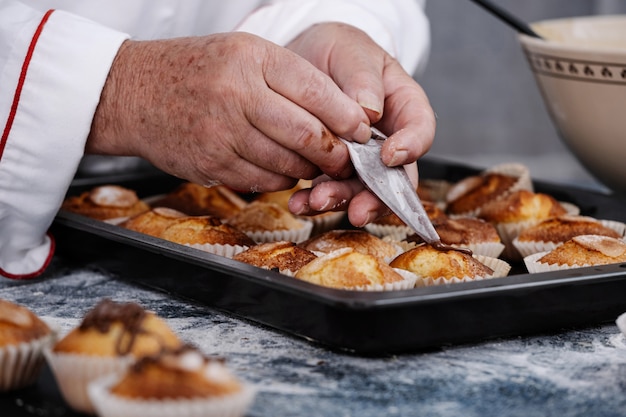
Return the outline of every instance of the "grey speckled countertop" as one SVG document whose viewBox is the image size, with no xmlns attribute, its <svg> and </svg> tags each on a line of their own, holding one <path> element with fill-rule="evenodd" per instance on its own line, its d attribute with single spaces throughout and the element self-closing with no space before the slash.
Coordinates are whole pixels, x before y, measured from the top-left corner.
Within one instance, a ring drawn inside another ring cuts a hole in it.
<svg viewBox="0 0 626 417">
<path fill-rule="evenodd" d="M 531 416 L 626 416 L 626 340 L 614 323 L 579 330 L 540 336 L 515 338 L 440 349 L 432 352 L 377 358 L 357 357 L 330 351 L 301 340 L 213 311 L 207 307 L 172 298 L 168 295 L 140 288 L 90 268 L 73 268 L 56 259 L 43 278 L 29 281 L 0 280 L 0 297 L 28 306 L 39 315 L 56 324 L 64 332 L 76 325 L 87 310 L 105 296 L 120 301 L 135 301 L 159 314 L 187 341 L 195 344 L 207 353 L 224 356 L 233 370 L 242 378 L 257 386 L 258 392 L 248 416 L 376 416 Z"/>
</svg>

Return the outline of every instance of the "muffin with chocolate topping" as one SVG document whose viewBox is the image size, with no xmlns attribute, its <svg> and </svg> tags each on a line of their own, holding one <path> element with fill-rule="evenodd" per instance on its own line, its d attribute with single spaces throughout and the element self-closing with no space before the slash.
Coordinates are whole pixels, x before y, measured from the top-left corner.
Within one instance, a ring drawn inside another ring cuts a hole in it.
<svg viewBox="0 0 626 417">
<path fill-rule="evenodd" d="M 44 361 L 42 350 L 54 342 L 54 333 L 49 326 L 26 307 L 12 302 L 0 299 L 0 392 L 24 387 L 34 383 L 39 374 Z"/>
<path fill-rule="evenodd" d="M 228 368 L 221 358 L 210 358 L 191 346 L 185 346 L 180 349 L 172 351 L 164 351 L 157 355 L 143 357 L 127 369 L 122 375 L 103 378 L 90 384 L 89 392 L 98 414 L 103 417 L 114 416 L 144 416 L 148 413 L 151 417 L 168 416 L 187 417 L 191 416 L 214 417 L 243 415 L 254 398 L 254 390 L 249 386 L 238 379 Z"/>
<path fill-rule="evenodd" d="M 181 346 L 182 342 L 162 319 L 135 303 L 119 303 L 105 298 L 86 314 L 79 326 L 75 328 L 44 352 L 63 395 L 72 408 L 82 412 L 94 412 L 85 387 L 89 382 L 103 375 L 122 371 L 131 363 L 143 356 L 156 354 L 164 349 L 173 349 Z"/>
</svg>

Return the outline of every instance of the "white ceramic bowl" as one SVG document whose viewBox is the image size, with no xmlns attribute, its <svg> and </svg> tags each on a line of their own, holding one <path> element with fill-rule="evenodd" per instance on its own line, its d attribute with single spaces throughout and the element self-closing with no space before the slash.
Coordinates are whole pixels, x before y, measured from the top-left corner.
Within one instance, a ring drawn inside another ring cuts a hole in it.
<svg viewBox="0 0 626 417">
<path fill-rule="evenodd" d="M 530 26 L 546 40 L 519 35 L 520 42 L 552 120 L 565 143 L 589 172 L 601 182 L 621 196 L 626 196 L 626 15 L 569 18 L 536 22 Z"/>
</svg>

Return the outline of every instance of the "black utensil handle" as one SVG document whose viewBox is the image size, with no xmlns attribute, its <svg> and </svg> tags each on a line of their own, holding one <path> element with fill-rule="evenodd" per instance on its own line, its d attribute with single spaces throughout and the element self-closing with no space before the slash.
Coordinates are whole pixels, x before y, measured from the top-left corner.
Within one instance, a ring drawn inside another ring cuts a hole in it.
<svg viewBox="0 0 626 417">
<path fill-rule="evenodd" d="M 518 18 L 496 4 L 488 0 L 471 0 L 496 16 L 508 24 L 513 27 L 519 32 L 537 38 L 541 38 L 538 34 L 531 29 L 529 25 L 522 21 Z"/>
</svg>

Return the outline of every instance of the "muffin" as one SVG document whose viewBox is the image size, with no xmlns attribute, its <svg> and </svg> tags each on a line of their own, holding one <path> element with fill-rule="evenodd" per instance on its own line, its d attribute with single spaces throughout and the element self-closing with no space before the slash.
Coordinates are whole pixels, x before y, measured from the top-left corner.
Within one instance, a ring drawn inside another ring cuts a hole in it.
<svg viewBox="0 0 626 417">
<path fill-rule="evenodd" d="M 414 233 L 413 229 L 407 226 L 395 213 L 391 213 L 380 218 L 364 226 L 364 229 L 368 232 L 374 235 L 382 238 L 387 237 L 393 240 L 401 240 L 409 235 Z M 443 209 L 433 202 L 425 201 L 421 201 L 429 220 L 435 225 L 446 220 L 448 217 Z"/>
<path fill-rule="evenodd" d="M 147 203 L 139 199 L 135 191 L 118 185 L 103 185 L 93 188 L 92 190 L 84 192 L 78 196 L 71 196 L 65 199 L 62 205 L 61 209 L 99 220 L 107 220 L 115 222 L 119 219 L 124 219 L 146 211 L 150 208 Z"/>
<path fill-rule="evenodd" d="M 332 230 L 311 238 L 300 244 L 301 247 L 315 253 L 329 253 L 337 249 L 348 247 L 362 253 L 374 256 L 386 262 L 388 262 L 401 252 L 401 248 L 397 245 L 375 236 L 362 229 L 352 229 L 342 230 Z"/>
<path fill-rule="evenodd" d="M 239 380 L 219 358 L 209 358 L 196 349 L 187 346 L 174 351 L 165 351 L 157 355 L 144 357 L 131 366 L 121 375 L 99 379 L 89 385 L 89 392 L 99 416 L 148 416 L 155 417 L 166 416 L 189 417 L 231 417 L 242 416 L 254 399 L 254 390 Z"/>
<path fill-rule="evenodd" d="M 191 216 L 203 216 L 207 215 L 216 217 L 223 220 L 231 216 L 247 205 L 247 201 L 225 185 L 217 185 L 208 187 L 189 182 L 184 182 L 176 188 L 162 197 L 155 199 L 151 202 L 151 207 L 168 207 L 184 213 Z"/>
<path fill-rule="evenodd" d="M 0 299 L 0 392 L 21 388 L 33 384 L 38 377 L 44 362 L 43 349 L 54 342 L 54 333 L 48 325 L 27 308 L 9 301 Z"/>
<path fill-rule="evenodd" d="M 104 299 L 86 314 L 79 326 L 75 328 L 44 352 L 63 396 L 70 406 L 78 411 L 90 413 L 94 411 L 86 390 L 88 383 L 101 376 L 123 371 L 128 365 L 143 356 L 155 354 L 165 349 L 175 349 L 182 346 L 182 342 L 163 320 L 153 313 L 145 310 L 137 303 L 119 303 L 108 299 Z"/>
<path fill-rule="evenodd" d="M 532 273 L 590 266 L 594 266 L 612 264 L 626 262 L 626 244 L 623 240 L 601 235 L 578 235 L 567 241 L 548 252 L 541 252 L 530 255 L 524 258 L 524 262 L 529 272 Z"/>
<path fill-rule="evenodd" d="M 502 164 L 487 170 L 478 175 L 469 176 L 454 184 L 449 188 L 446 197 L 446 209 L 449 214 L 472 216 L 478 215 L 484 205 L 500 198 L 520 189 L 533 190 L 529 172 L 527 167 L 521 164 Z"/>
<path fill-rule="evenodd" d="M 590 234 L 607 236 L 615 238 L 623 238 L 625 226 L 624 223 L 614 221 L 600 220 L 591 217 L 578 215 L 564 215 L 544 220 L 535 225 L 521 231 L 519 235 L 513 240 L 513 244 L 522 256 L 525 257 L 534 253 L 549 251 L 566 241 L 578 235 L 586 235 Z"/>
<path fill-rule="evenodd" d="M 275 241 L 291 241 L 297 243 L 309 238 L 312 228 L 312 223 L 309 221 L 304 221 L 295 217 L 292 213 L 275 203 L 270 203 L 259 201 L 253 201 L 237 213 L 227 219 L 227 223 L 242 231 L 252 238 L 255 242 L 259 243 Z"/>
<path fill-rule="evenodd" d="M 163 207 L 157 207 L 132 217 L 125 221 L 119 224 L 122 227 L 135 231 L 157 237 L 161 237 L 165 229 L 172 224 L 175 220 L 187 216 L 183 213 L 174 209 Z"/>
<path fill-rule="evenodd" d="M 455 247 L 470 249 L 474 254 L 497 258 L 504 251 L 504 246 L 496 229 L 492 224 L 481 219 L 470 217 L 461 217 L 452 219 L 451 218 L 433 225 L 438 234 L 442 243 Z M 408 243 L 404 248 L 409 249 L 418 244 L 426 243 L 416 234 L 411 234 L 402 241 Z"/>
<path fill-rule="evenodd" d="M 231 257 L 235 254 L 255 245 L 255 241 L 243 232 L 231 225 L 223 223 L 218 218 L 211 216 L 187 216 L 175 220 L 161 233 L 160 237 L 166 240 L 223 256 Z"/>
<path fill-rule="evenodd" d="M 310 234 L 312 236 L 319 234 L 332 229 L 339 225 L 345 216 L 345 211 L 328 211 L 315 214 L 294 217 L 312 223 L 312 228 Z M 301 180 L 293 188 L 286 190 L 271 192 L 260 193 L 254 200 L 260 202 L 277 204 L 285 210 L 289 211 L 289 201 L 295 192 L 312 187 L 312 180 Z"/>
<path fill-rule="evenodd" d="M 534 192 L 527 190 L 518 190 L 496 201 L 490 202 L 482 207 L 479 217 L 493 224 L 496 228 L 505 247 L 503 257 L 517 261 L 522 258 L 512 243 L 515 238 L 522 230 L 535 225 L 541 221 L 550 218 L 567 214 L 567 209 L 553 197 L 547 194 Z"/>
<path fill-rule="evenodd" d="M 455 249 L 444 250 L 435 248 L 428 244 L 423 244 L 401 254 L 390 262 L 390 266 L 406 270 L 416 274 L 418 280 L 422 285 L 427 286 L 487 279 L 507 275 L 510 269 L 507 263 L 494 258 L 473 256 L 469 253 Z"/>
<path fill-rule="evenodd" d="M 405 271 L 396 270 L 378 258 L 371 255 L 359 252 L 348 246 L 323 255 L 313 260 L 299 269 L 295 276 L 295 278 L 321 286 L 339 289 L 369 291 L 384 291 L 414 288 L 416 277 L 412 274 Z"/>
<path fill-rule="evenodd" d="M 292 276 L 302 267 L 317 257 L 315 254 L 308 250 L 298 246 L 293 242 L 281 241 L 279 242 L 272 242 L 262 243 L 251 247 L 244 251 L 233 256 L 233 259 L 242 262 L 261 268 L 273 270 Z"/>
</svg>

